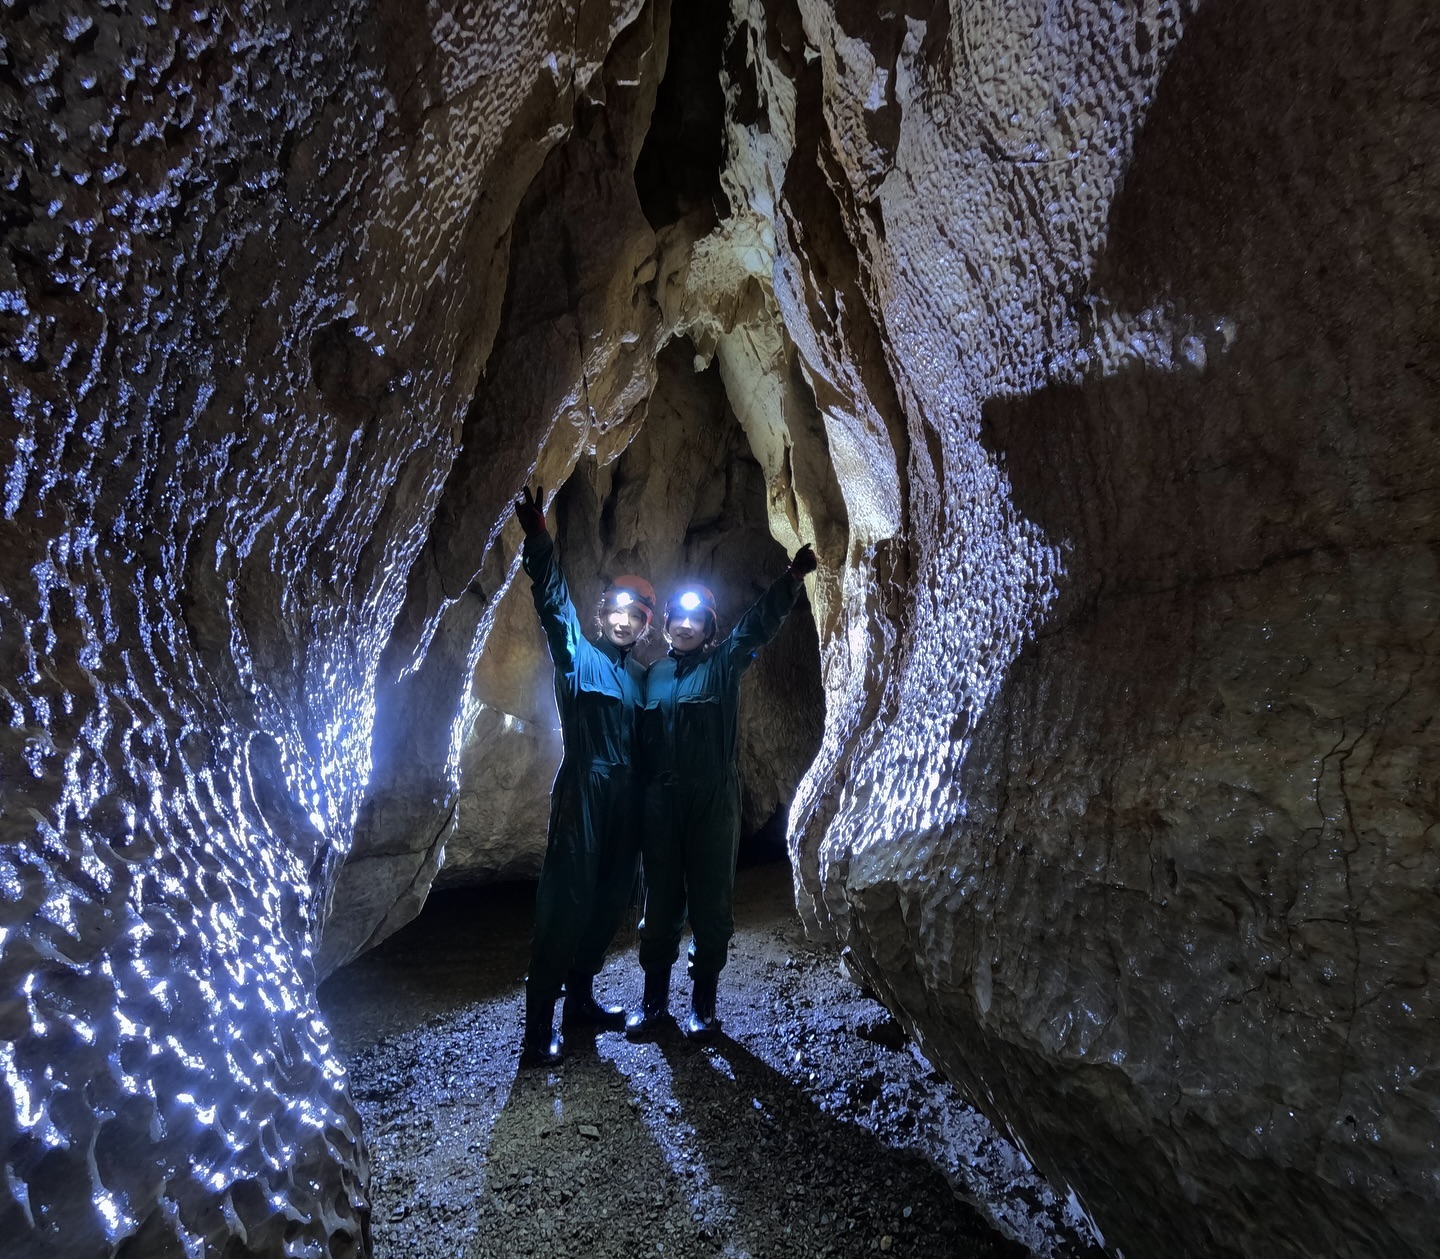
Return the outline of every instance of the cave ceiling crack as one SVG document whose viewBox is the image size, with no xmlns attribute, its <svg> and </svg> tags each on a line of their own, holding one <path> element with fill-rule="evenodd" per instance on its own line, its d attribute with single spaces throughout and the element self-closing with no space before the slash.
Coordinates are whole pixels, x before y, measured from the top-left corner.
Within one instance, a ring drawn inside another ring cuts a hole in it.
<svg viewBox="0 0 1440 1259">
<path fill-rule="evenodd" d="M 588 441 L 594 443 L 594 428 L 598 423 L 591 397 L 591 385 L 587 359 L 585 330 L 581 314 L 581 295 L 578 288 L 579 279 L 574 240 L 569 219 L 567 215 L 562 218 L 562 241 L 561 266 L 565 279 L 570 315 L 574 330 L 584 409 L 589 423 Z"/>
<path fill-rule="evenodd" d="M 1340 852 L 1344 863 L 1347 898 L 1343 925 L 1350 935 L 1350 1009 L 1345 1021 L 1344 1041 L 1341 1046 L 1335 1076 L 1332 1110 L 1332 1116 L 1338 1117 L 1342 1111 L 1346 1073 L 1357 1007 L 1360 963 L 1358 933 L 1354 919 L 1353 907 L 1349 904 L 1350 890 L 1349 854 L 1341 847 Z M 1316 853 L 1332 830 L 1332 823 L 1327 813 L 1323 797 L 1328 763 L 1336 758 L 1345 812 L 1349 815 L 1349 802 L 1344 793 L 1343 764 L 1363 736 L 1364 730 L 1352 740 L 1348 738 L 1348 731 L 1343 722 L 1339 739 L 1321 759 L 1321 771 L 1316 777 L 1314 799 L 1320 822 L 1316 843 L 1306 850 L 1306 855 Z M 1317 1145 L 1316 1158 L 1318 1163 L 1324 1148 Z M 1323 1133 L 1318 1133 L 1316 1141 L 1323 1141 Z"/>
</svg>

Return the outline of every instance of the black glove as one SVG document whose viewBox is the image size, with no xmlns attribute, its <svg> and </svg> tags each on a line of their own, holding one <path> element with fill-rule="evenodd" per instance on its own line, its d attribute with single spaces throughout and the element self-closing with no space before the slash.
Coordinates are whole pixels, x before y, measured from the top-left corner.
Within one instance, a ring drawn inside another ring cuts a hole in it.
<svg viewBox="0 0 1440 1259">
<path fill-rule="evenodd" d="M 532 537 L 545 534 L 547 529 L 543 505 L 544 501 L 543 488 L 537 485 L 533 492 L 528 486 L 524 488 L 521 499 L 516 503 L 515 514 L 526 537 Z"/>
<path fill-rule="evenodd" d="M 818 561 L 811 546 L 807 544 L 799 549 L 791 560 L 789 572 L 799 580 L 818 569 Z"/>
</svg>

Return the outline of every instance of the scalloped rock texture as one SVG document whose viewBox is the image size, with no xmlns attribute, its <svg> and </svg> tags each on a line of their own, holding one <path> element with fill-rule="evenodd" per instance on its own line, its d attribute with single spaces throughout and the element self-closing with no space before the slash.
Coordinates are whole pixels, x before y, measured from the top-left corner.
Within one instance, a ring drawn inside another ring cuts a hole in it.
<svg viewBox="0 0 1440 1259">
<path fill-rule="evenodd" d="M 622 30 L 643 25 L 636 3 L 430 5 L 422 22 L 403 5 L 7 6 L 0 18 L 0 219 L 0 364 L 6 387 L 4 545 L 0 555 L 0 782 L 0 1097 L 0 1233 L 27 1255 L 351 1255 L 369 1250 L 363 1141 L 312 993 L 319 926 L 369 773 L 377 667 L 458 450 L 478 377 L 496 339 L 516 208 L 550 152 L 563 142 Z M 497 454 L 513 447 L 517 483 L 542 441 L 521 424 L 493 441 Z"/>
<path fill-rule="evenodd" d="M 538 171 L 506 171 L 495 186 L 483 180 L 473 213 L 485 219 L 491 198 L 516 176 L 534 175 L 504 227 L 509 266 L 491 272 L 487 314 L 495 318 L 493 345 L 468 405 L 460 444 L 423 543 L 409 570 L 402 606 L 381 660 L 376 688 L 372 775 L 355 823 L 354 841 L 342 867 L 318 960 L 323 974 L 378 942 L 418 913 L 455 829 L 464 715 L 476 662 L 518 566 L 520 535 L 509 510 L 524 483 L 558 486 L 587 450 L 612 459 L 633 437 L 655 381 L 655 356 L 662 340 L 660 312 L 647 287 L 654 274 L 654 235 L 641 210 L 633 176 L 664 61 L 667 28 L 665 6 L 631 4 L 630 20 L 582 86 L 544 118 L 551 147 Z M 528 54 L 517 46 L 510 55 L 522 63 Z"/>
<path fill-rule="evenodd" d="M 799 900 L 813 930 L 834 935 L 937 1062 L 1091 1211 L 1111 1247 L 1136 1256 L 1429 1256 L 1440 1227 L 1436 1152 L 1440 839 L 1436 770 L 1437 263 L 1440 30 L 1420 0 L 1363 6 L 1068 0 L 735 0 L 719 54 L 725 162 L 716 196 L 658 195 L 642 151 L 670 45 L 665 3 L 514 3 L 6 9 L 0 17 L 0 365 L 8 398 L 0 588 L 0 1229 L 29 1255 L 354 1255 L 368 1249 L 364 1146 L 313 998 L 314 977 L 414 915 L 455 826 L 468 695 L 502 664 L 516 543 L 507 505 L 527 478 L 555 486 L 624 508 L 619 457 L 644 425 L 664 342 L 681 334 L 717 372 L 758 467 L 771 534 L 785 550 L 813 540 L 823 565 L 809 585 L 823 668 L 827 726 L 790 820 Z M 634 542 L 615 536 L 591 566 L 596 574 Z"/>
<path fill-rule="evenodd" d="M 755 206 L 776 205 L 776 296 L 838 451 L 881 436 L 863 400 L 901 422 L 907 607 L 886 611 L 891 559 L 876 546 L 878 583 L 845 598 L 841 623 L 884 659 L 860 693 L 875 715 L 856 720 L 834 701 L 868 663 L 829 640 L 830 728 L 792 828 L 800 895 L 815 925 L 835 932 L 937 1060 L 1093 1213 L 1109 1243 L 1130 1255 L 1430 1255 L 1440 1230 L 1437 1135 L 1437 696 L 1437 240 L 1440 32 L 1421 6 L 1039 4 L 860 6 L 752 4 L 747 80 L 761 141 L 795 145 L 788 162 L 735 167 Z M 866 374 L 889 376 L 900 407 L 891 413 Z"/>
</svg>

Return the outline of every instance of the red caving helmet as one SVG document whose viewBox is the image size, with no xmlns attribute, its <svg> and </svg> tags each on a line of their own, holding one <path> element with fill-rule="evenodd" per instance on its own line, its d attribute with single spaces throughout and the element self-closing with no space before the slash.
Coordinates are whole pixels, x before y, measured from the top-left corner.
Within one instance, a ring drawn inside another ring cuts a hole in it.
<svg viewBox="0 0 1440 1259">
<path fill-rule="evenodd" d="M 626 574 L 617 576 L 608 583 L 602 595 L 602 605 L 606 607 L 631 607 L 639 610 L 643 615 L 647 625 L 652 621 L 657 605 L 655 592 L 650 583 L 643 578 L 635 575 Z"/>
</svg>

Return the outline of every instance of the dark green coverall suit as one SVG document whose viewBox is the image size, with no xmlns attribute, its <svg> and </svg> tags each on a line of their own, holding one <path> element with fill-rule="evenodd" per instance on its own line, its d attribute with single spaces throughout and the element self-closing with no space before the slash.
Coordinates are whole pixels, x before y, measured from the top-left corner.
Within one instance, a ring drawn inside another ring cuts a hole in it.
<svg viewBox="0 0 1440 1259">
<path fill-rule="evenodd" d="M 643 848 L 646 894 L 638 958 L 644 971 L 668 971 L 677 958 L 687 909 L 692 932 L 689 971 L 692 980 L 714 979 L 725 965 L 733 931 L 733 891 L 740 830 L 741 802 L 738 760 L 739 683 L 758 649 L 775 637 L 796 602 L 804 581 L 788 572 L 773 584 L 714 650 L 673 654 L 650 665 L 640 723 L 640 770 L 643 782 Z"/>
<path fill-rule="evenodd" d="M 644 666 L 605 639 L 593 643 L 584 635 L 548 534 L 537 534 L 524 542 L 523 565 L 533 584 L 533 596 L 555 667 L 555 694 L 562 727 L 563 759 L 552 789 L 547 849 L 539 881 L 528 985 L 531 995 L 553 1001 L 570 973 L 593 977 L 602 967 L 605 951 L 617 930 L 635 885 L 639 854 L 638 801 L 631 767 L 636 713 L 643 696 Z"/>
</svg>

